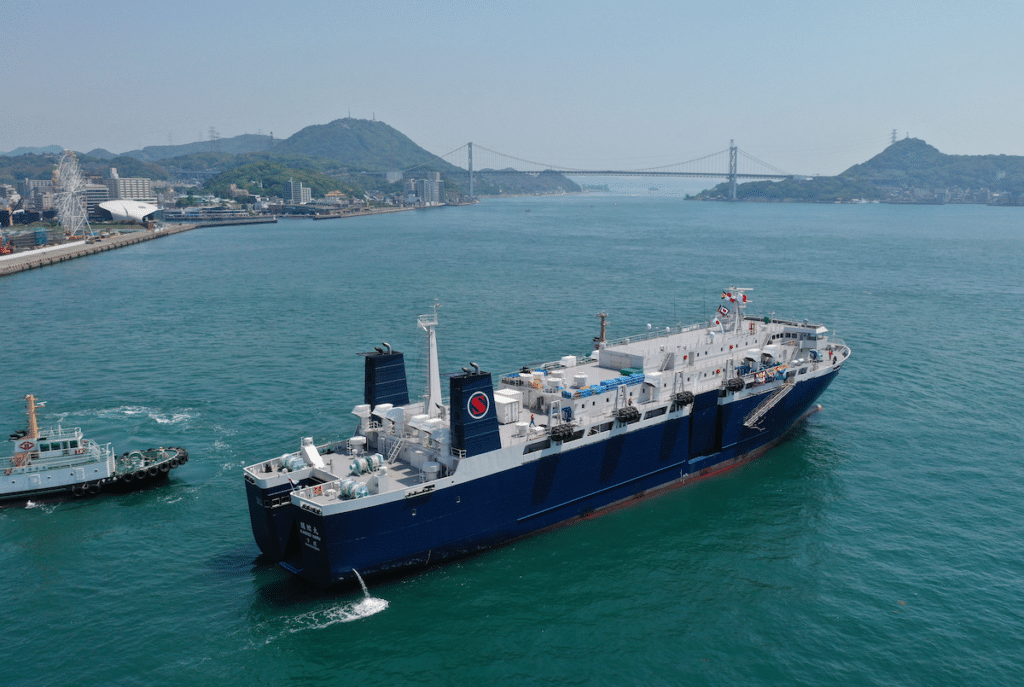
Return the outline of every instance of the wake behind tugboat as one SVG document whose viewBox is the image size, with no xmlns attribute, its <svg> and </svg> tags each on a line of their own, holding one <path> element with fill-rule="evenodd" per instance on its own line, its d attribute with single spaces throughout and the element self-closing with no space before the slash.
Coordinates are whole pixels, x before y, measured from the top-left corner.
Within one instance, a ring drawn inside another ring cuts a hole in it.
<svg viewBox="0 0 1024 687">
<path fill-rule="evenodd" d="M 26 395 L 28 428 L 11 434 L 10 440 L 14 448 L 12 455 L 0 458 L 0 504 L 24 498 L 69 495 L 75 497 L 93 496 L 104 492 L 122 493 L 144 488 L 167 479 L 170 471 L 188 461 L 188 451 L 179 447 L 161 447 L 129 451 L 117 457 L 109 444 L 103 445 L 85 438 L 79 427 L 66 429 L 61 426 L 40 430 L 37 423 L 35 411 L 44 404 L 36 404 L 34 396 Z"/>
<path fill-rule="evenodd" d="M 763 454 L 782 439 L 793 424 L 810 412 L 852 352 L 817 323 L 745 315 L 748 288 L 723 291 L 723 301 L 714 320 L 606 342 L 604 313 L 592 353 L 568 356 L 501 376 L 496 390 L 490 375 L 474 363 L 450 379 L 449 400 L 442 398 L 436 343 L 437 312 L 418 318 L 428 340 L 428 385 L 421 400 L 410 403 L 403 355 L 386 344 L 365 355 L 364 402 L 352 411 L 361 421 L 354 435 L 344 442 L 316 445 L 311 437 L 303 438 L 299 450 L 243 469 L 253 534 L 262 552 L 290 572 L 317 585 L 350 584 L 367 577 L 459 557 L 627 503 L 645 495 L 710 476 Z"/>
</svg>

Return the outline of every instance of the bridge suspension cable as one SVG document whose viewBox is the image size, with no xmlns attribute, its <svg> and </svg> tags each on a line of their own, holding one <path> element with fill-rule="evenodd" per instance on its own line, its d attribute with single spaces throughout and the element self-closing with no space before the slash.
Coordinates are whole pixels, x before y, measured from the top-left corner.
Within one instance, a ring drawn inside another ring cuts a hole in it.
<svg viewBox="0 0 1024 687">
<path fill-rule="evenodd" d="M 584 169 L 562 165 L 543 163 L 500 152 L 475 143 L 469 143 L 438 157 L 466 171 L 469 178 L 470 195 L 472 195 L 474 174 L 521 174 L 536 175 L 546 171 L 557 172 L 569 176 L 619 176 L 714 177 L 727 179 L 730 189 L 730 197 L 736 198 L 736 186 L 739 179 L 781 179 L 790 178 L 794 175 L 759 159 L 741 150 L 731 141 L 727 149 L 682 162 L 628 170 L 600 169 Z M 425 163 L 403 171 L 408 173 L 427 165 Z M 740 171 L 741 159 L 747 171 Z"/>
</svg>

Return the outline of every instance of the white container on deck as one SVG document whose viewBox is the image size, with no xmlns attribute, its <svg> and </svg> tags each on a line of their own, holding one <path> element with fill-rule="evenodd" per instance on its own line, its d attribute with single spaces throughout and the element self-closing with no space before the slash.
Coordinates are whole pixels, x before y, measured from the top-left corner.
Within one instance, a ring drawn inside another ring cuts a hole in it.
<svg viewBox="0 0 1024 687">
<path fill-rule="evenodd" d="M 520 402 L 516 399 L 496 394 L 494 398 L 497 417 L 499 424 L 509 424 L 517 421 L 520 413 Z"/>
</svg>

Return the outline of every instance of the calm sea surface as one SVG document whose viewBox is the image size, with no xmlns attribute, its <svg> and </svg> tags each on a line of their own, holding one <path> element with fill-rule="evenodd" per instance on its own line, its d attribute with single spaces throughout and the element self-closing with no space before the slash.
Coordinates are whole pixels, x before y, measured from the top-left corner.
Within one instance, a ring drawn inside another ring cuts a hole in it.
<svg viewBox="0 0 1024 687">
<path fill-rule="evenodd" d="M 1024 324 L 1024 213 L 1011 208 L 704 204 L 673 198 L 592 195 L 483 201 L 476 206 L 341 220 L 199 230 L 0 279 L 0 430 L 24 428 L 23 395 L 47 400 L 40 422 L 75 426 L 118 450 L 183 444 L 193 457 L 163 488 L 125 496 L 0 509 L 0 631 L 3 685 L 638 684 L 663 685 L 1020 685 L 1024 671 L 1024 405 L 1020 375 Z M 385 340 L 408 354 L 413 393 L 424 384 L 424 341 L 414 319 L 439 300 L 442 369 L 455 370 L 473 361 L 496 373 L 586 350 L 606 309 L 612 338 L 705 317 L 728 286 L 753 287 L 754 311 L 823 322 L 852 347 L 854 355 L 820 402 L 825 406 L 768 455 L 731 473 L 598 518 L 448 565 L 355 592 L 320 593 L 257 558 L 244 496 L 241 466 L 297 449 L 302 435 L 327 440 L 349 435 L 362 391 L 362 352 Z"/>
</svg>

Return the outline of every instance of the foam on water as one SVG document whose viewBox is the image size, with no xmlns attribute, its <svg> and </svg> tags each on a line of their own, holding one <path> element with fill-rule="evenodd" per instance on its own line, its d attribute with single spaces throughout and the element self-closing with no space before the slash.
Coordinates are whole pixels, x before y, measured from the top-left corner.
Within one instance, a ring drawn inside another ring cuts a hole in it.
<svg viewBox="0 0 1024 687">
<path fill-rule="evenodd" d="M 26 510 L 33 509 L 41 510 L 43 513 L 48 514 L 52 513 L 58 508 L 59 504 L 53 503 L 38 503 L 31 500 L 27 500 L 25 507 Z"/>
<path fill-rule="evenodd" d="M 386 600 L 374 597 L 367 596 L 354 603 L 347 603 L 337 606 L 308 612 L 294 618 L 288 631 L 294 633 L 309 630 L 323 629 L 339 623 L 346 623 L 372 616 L 386 609 L 390 603 Z"/>
<path fill-rule="evenodd" d="M 338 605 L 306 612 L 288 620 L 285 634 L 292 634 L 312 630 L 321 630 L 340 623 L 347 623 L 370 617 L 387 609 L 390 604 L 387 600 L 371 596 L 365 583 L 357 571 L 353 570 L 361 585 L 363 592 L 363 598 L 355 602 L 348 602 Z M 270 643 L 282 636 L 281 634 L 267 638 L 265 643 Z"/>
</svg>

